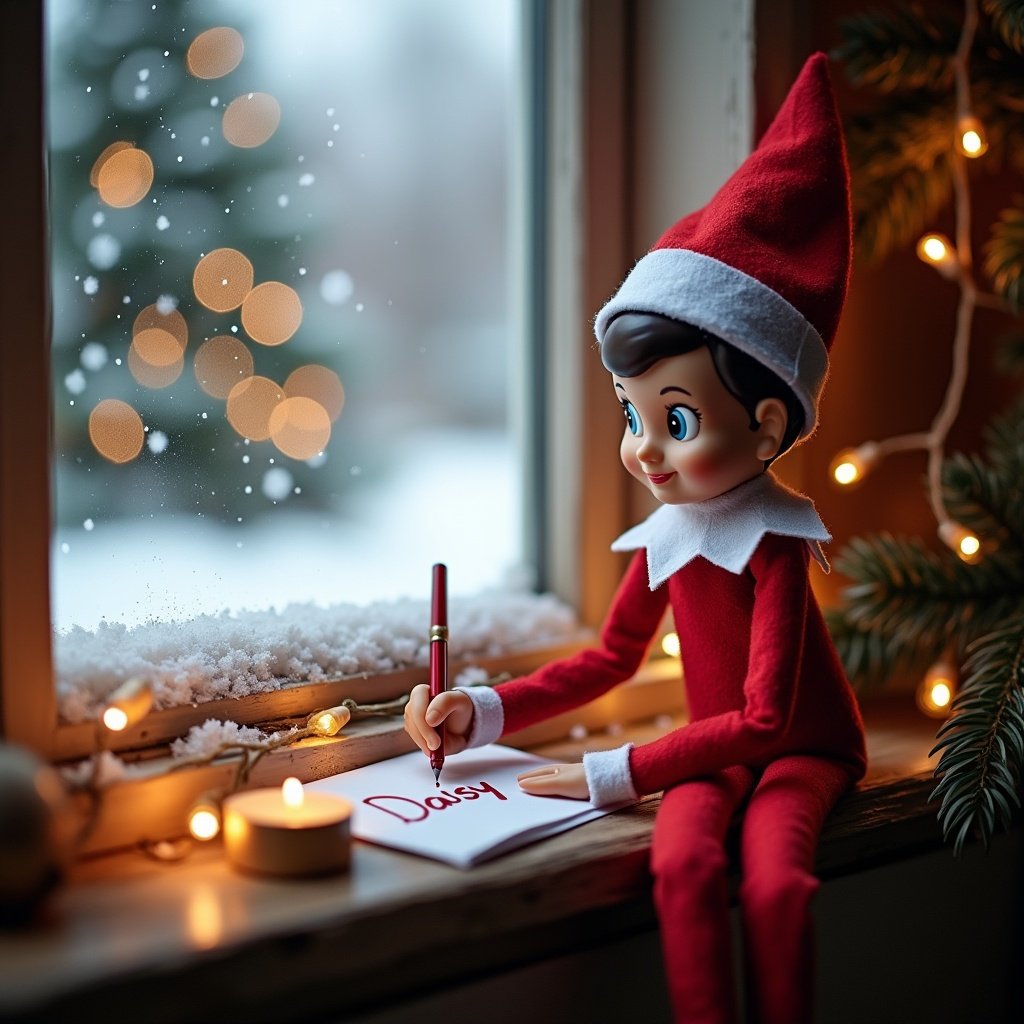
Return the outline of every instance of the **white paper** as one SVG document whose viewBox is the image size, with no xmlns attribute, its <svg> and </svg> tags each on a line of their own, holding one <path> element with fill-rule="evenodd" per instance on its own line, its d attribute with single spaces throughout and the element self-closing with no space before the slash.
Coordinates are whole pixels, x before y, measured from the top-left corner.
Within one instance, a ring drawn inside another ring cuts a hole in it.
<svg viewBox="0 0 1024 1024">
<path fill-rule="evenodd" d="M 308 789 L 329 792 L 352 801 L 354 807 L 352 829 L 354 837 L 467 868 L 490 858 L 601 817 L 617 807 L 597 808 L 588 802 L 557 797 L 540 797 L 523 792 L 516 781 L 517 774 L 553 761 L 496 744 L 446 757 L 438 790 L 427 757 L 418 751 L 308 784 Z"/>
</svg>

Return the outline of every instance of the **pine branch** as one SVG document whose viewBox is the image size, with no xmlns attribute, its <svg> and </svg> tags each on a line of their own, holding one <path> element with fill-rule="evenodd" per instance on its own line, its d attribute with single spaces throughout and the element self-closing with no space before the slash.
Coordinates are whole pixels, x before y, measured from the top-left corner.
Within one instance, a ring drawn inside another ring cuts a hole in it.
<svg viewBox="0 0 1024 1024">
<path fill-rule="evenodd" d="M 991 280 L 995 291 L 1019 313 L 1024 305 L 1024 198 L 1017 196 L 1012 206 L 1003 211 L 993 226 L 990 239 L 985 248 L 984 270 Z"/>
<path fill-rule="evenodd" d="M 1021 807 L 1020 794 L 1024 764 L 1024 632 L 1019 618 L 972 644 L 971 655 L 965 667 L 966 679 L 953 705 L 952 716 L 937 733 L 937 743 L 931 753 L 942 752 L 935 774 L 939 781 L 930 799 L 942 798 L 938 817 L 946 839 L 951 840 L 958 855 L 970 834 L 978 834 L 986 846 L 997 826 L 1008 827 L 1015 808 Z"/>
<path fill-rule="evenodd" d="M 952 83 L 951 58 L 957 47 L 959 27 L 948 19 L 929 19 L 920 5 L 915 3 L 893 9 L 871 11 L 841 19 L 839 25 L 843 41 L 831 55 L 844 63 L 847 75 L 852 84 L 873 86 L 883 92 L 910 91 L 923 89 L 948 90 Z"/>
<path fill-rule="evenodd" d="M 922 673 L 931 659 L 925 650 L 903 645 L 880 629 L 860 628 L 839 608 L 829 608 L 824 611 L 826 624 L 847 676 L 860 693 L 868 693 L 883 687 L 897 671 Z"/>
<path fill-rule="evenodd" d="M 1012 560 L 989 558 L 968 566 L 950 552 L 932 553 L 920 541 L 881 534 L 852 540 L 836 559 L 836 568 L 853 582 L 843 592 L 843 615 L 859 630 L 877 632 L 884 640 L 900 648 L 923 648 L 938 652 L 952 644 L 962 649 L 978 636 L 995 628 L 1012 615 L 1024 616 L 1024 570 Z"/>
<path fill-rule="evenodd" d="M 996 547 L 999 553 L 987 556 L 993 572 L 1012 562 L 1019 562 L 1024 554 L 1024 511 L 1022 507 L 1021 478 L 1015 470 L 1018 464 L 1014 460 L 1000 472 L 976 455 L 956 454 L 944 462 L 942 469 L 943 501 L 951 517 L 984 539 L 989 548 Z M 1011 579 L 1016 579 L 1020 574 L 1011 572 Z"/>
<path fill-rule="evenodd" d="M 878 262 L 891 251 L 915 241 L 950 198 L 952 186 L 948 160 L 941 159 L 927 171 L 910 165 L 891 178 L 877 178 L 867 181 L 854 179 L 853 212 L 855 237 L 859 253 L 870 262 Z"/>
<path fill-rule="evenodd" d="M 1019 0 L 982 0 L 982 9 L 990 16 L 994 27 L 1006 45 L 1020 55 L 1024 52 L 1024 3 Z"/>
</svg>

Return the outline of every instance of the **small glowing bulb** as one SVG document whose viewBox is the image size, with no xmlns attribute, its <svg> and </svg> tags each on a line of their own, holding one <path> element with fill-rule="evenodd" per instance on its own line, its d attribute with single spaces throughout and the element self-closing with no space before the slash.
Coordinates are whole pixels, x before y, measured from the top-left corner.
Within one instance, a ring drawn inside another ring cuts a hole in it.
<svg viewBox="0 0 1024 1024">
<path fill-rule="evenodd" d="M 830 474 L 835 482 L 843 487 L 849 487 L 861 482 L 878 460 L 878 445 L 873 442 L 868 442 L 855 449 L 849 448 L 841 450 L 833 459 L 830 465 Z"/>
<path fill-rule="evenodd" d="M 955 277 L 959 271 L 960 266 L 956 248 L 947 236 L 934 232 L 925 235 L 919 239 L 916 248 L 917 255 L 924 262 L 932 266 L 944 276 L 951 278 Z"/>
<path fill-rule="evenodd" d="M 287 777 L 282 784 L 282 798 L 285 805 L 291 808 L 298 808 L 302 806 L 304 801 L 304 793 L 301 781 L 295 777 Z"/>
<path fill-rule="evenodd" d="M 217 805 L 210 799 L 203 799 L 194 805 L 189 812 L 188 826 L 190 834 L 196 839 L 202 841 L 209 841 L 219 834 L 221 826 L 220 814 Z"/>
<path fill-rule="evenodd" d="M 956 669 L 947 661 L 938 661 L 930 667 L 917 689 L 916 700 L 919 708 L 927 715 L 937 718 L 943 718 L 948 715 L 955 689 L 957 677 Z"/>
<path fill-rule="evenodd" d="M 147 681 L 138 677 L 133 677 L 118 686 L 109 696 L 101 713 L 101 721 L 108 730 L 118 732 L 139 721 L 149 712 L 153 703 L 152 689 Z"/>
<path fill-rule="evenodd" d="M 128 716 L 125 711 L 118 707 L 107 707 L 103 713 L 102 718 L 103 723 L 109 731 L 119 732 L 124 730 L 128 724 Z"/>
<path fill-rule="evenodd" d="M 671 657 L 679 657 L 681 648 L 678 634 L 674 632 L 669 632 L 664 635 L 661 642 L 661 646 L 664 653 Z"/>
<path fill-rule="evenodd" d="M 988 149 L 988 143 L 982 124 L 976 117 L 966 116 L 959 120 L 957 128 L 957 141 L 960 152 L 965 156 L 972 159 L 982 156 Z"/>
<path fill-rule="evenodd" d="M 330 737 L 336 735 L 347 724 L 351 717 L 351 711 L 347 706 L 342 705 L 314 713 L 307 721 L 307 727 L 313 730 L 318 736 Z"/>
<path fill-rule="evenodd" d="M 982 544 L 978 537 L 959 523 L 948 521 L 941 524 L 938 531 L 940 539 L 965 562 L 970 563 L 976 562 L 981 554 Z"/>
</svg>

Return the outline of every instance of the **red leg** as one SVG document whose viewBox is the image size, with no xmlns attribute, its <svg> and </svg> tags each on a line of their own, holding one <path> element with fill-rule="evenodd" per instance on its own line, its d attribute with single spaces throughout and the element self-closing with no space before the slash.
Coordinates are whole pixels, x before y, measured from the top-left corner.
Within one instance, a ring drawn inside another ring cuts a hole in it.
<svg viewBox="0 0 1024 1024">
<path fill-rule="evenodd" d="M 744 816 L 741 844 L 743 876 L 740 894 L 746 944 L 749 1018 L 759 1024 L 807 1024 L 813 1015 L 814 946 L 810 904 L 819 884 L 813 873 L 816 847 L 822 824 L 835 803 L 850 785 L 849 768 L 840 763 L 796 754 L 771 763 L 759 780 Z"/>
<path fill-rule="evenodd" d="M 655 901 L 659 917 L 668 984 L 676 1021 L 680 1024 L 732 1024 L 736 1019 L 728 903 L 727 864 L 723 841 L 734 810 L 751 789 L 753 775 L 748 769 L 736 766 L 709 778 L 685 782 L 665 792 L 656 820 L 652 843 L 652 865 Z"/>
</svg>

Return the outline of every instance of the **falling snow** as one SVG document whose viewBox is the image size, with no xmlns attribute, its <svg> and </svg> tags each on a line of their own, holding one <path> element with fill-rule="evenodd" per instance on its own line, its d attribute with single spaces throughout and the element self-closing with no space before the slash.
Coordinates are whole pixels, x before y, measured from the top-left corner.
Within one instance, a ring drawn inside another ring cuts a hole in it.
<svg viewBox="0 0 1024 1024">
<path fill-rule="evenodd" d="M 158 430 L 153 430 L 148 435 L 146 439 L 147 448 L 154 454 L 161 454 L 169 447 L 169 438 L 165 432 Z"/>
<path fill-rule="evenodd" d="M 288 498 L 294 484 L 294 479 L 289 471 L 281 467 L 275 467 L 264 474 L 261 486 L 263 494 L 272 501 L 280 501 Z"/>
<path fill-rule="evenodd" d="M 99 286 L 99 282 L 97 278 L 90 275 L 85 278 L 83 282 L 83 290 L 86 295 L 94 295 L 98 292 Z"/>
<path fill-rule="evenodd" d="M 98 371 L 104 367 L 108 360 L 108 351 L 105 345 L 97 342 L 89 342 L 84 345 L 80 354 L 80 361 L 83 367 L 88 370 L 94 372 Z"/>
<path fill-rule="evenodd" d="M 354 282 L 350 274 L 343 270 L 333 270 L 326 273 L 320 283 L 320 294 L 324 301 L 331 305 L 342 305 L 351 297 L 354 291 Z"/>
<path fill-rule="evenodd" d="M 164 294 L 159 296 L 155 305 L 158 312 L 163 316 L 168 316 L 177 309 L 178 303 L 178 298 L 169 294 Z"/>
<path fill-rule="evenodd" d="M 282 610 L 201 616 L 189 622 L 150 622 L 130 628 L 121 624 L 101 624 L 94 632 L 76 626 L 55 636 L 60 713 L 65 720 L 76 723 L 93 719 L 105 698 L 126 678 L 139 675 L 152 682 L 157 709 L 274 691 L 288 684 L 323 682 L 355 674 L 393 671 L 428 664 L 428 601 L 407 599 L 359 606 L 294 604 Z M 549 595 L 499 591 L 449 601 L 450 654 L 454 661 L 493 658 L 517 649 L 568 642 L 579 629 L 570 609 Z"/>
<path fill-rule="evenodd" d="M 76 395 L 80 395 L 85 391 L 87 383 L 86 378 L 81 369 L 75 369 L 64 378 L 64 384 L 69 393 Z"/>
</svg>

